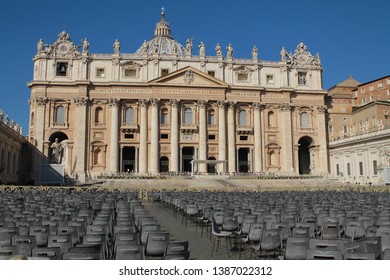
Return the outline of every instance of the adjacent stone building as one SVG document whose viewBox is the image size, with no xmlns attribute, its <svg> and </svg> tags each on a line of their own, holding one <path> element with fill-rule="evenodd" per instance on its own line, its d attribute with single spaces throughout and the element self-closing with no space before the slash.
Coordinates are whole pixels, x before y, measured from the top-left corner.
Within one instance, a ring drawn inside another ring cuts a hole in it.
<svg viewBox="0 0 390 280">
<path fill-rule="evenodd" d="M 10 119 L 7 113 L 0 109 L 0 184 L 24 184 L 29 182 L 31 166 L 30 155 L 31 151 L 28 144 L 26 137 L 22 136 L 22 129 L 14 120 Z"/>
<path fill-rule="evenodd" d="M 119 39 L 114 41 L 112 53 L 104 54 L 90 53 L 88 40 L 84 39 L 81 47 L 76 46 L 67 32 L 62 32 L 53 44 L 47 45 L 40 39 L 34 59 L 34 76 L 29 85 L 31 90 L 29 140 L 37 149 L 34 166 L 37 179 L 41 163 L 64 164 L 66 174 L 82 181 L 88 176 L 126 172 L 145 174 L 195 172 L 200 174 L 219 173 L 265 173 L 272 172 L 286 174 L 328 174 L 328 168 L 325 97 L 327 92 L 322 89 L 322 68 L 319 55 L 313 56 L 303 43 L 299 43 L 294 52 L 280 51 L 280 61 L 267 61 L 258 55 L 258 49 L 254 46 L 249 59 L 234 58 L 233 42 L 224 48 L 220 45 L 209 47 L 201 41 L 196 47 L 190 38 L 182 45 L 173 38 L 163 9 L 151 40 L 142 42 L 135 53 L 128 53 L 121 47 Z M 53 145 L 57 140 L 60 146 Z"/>
<path fill-rule="evenodd" d="M 390 129 L 389 122 L 390 100 L 390 76 L 385 76 L 362 84 L 351 77 L 330 89 L 327 101 L 328 109 L 329 152 L 330 164 L 330 172 L 332 177 L 344 182 L 355 184 L 384 184 L 383 169 L 390 166 Z"/>
</svg>

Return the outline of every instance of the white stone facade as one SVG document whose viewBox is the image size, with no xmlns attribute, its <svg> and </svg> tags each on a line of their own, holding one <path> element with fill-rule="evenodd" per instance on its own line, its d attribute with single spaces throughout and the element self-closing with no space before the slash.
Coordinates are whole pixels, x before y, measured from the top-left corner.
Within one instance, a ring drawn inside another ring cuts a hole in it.
<svg viewBox="0 0 390 280">
<path fill-rule="evenodd" d="M 290 174 L 327 174 L 328 168 L 325 116 L 326 110 L 324 99 L 326 92 L 322 88 L 322 69 L 319 56 L 312 56 L 301 42 L 293 53 L 288 53 L 282 48 L 280 61 L 267 61 L 259 58 L 255 46 L 250 59 L 236 59 L 231 44 L 225 58 L 217 47 L 214 55 L 208 56 L 203 43 L 196 52 L 190 39 L 183 46 L 172 38 L 170 28 L 162 12 L 162 17 L 156 28 L 154 37 L 149 42 L 145 41 L 134 54 L 122 53 L 119 40 L 114 42 L 112 54 L 89 54 L 89 42 L 85 39 L 81 48 L 75 46 L 67 32 L 60 33 L 56 42 L 45 47 L 41 39 L 38 44 L 38 51 L 34 59 L 34 76 L 29 85 L 31 91 L 29 140 L 34 143 L 39 151 L 35 158 L 35 171 L 39 170 L 38 166 L 51 160 L 52 152 L 51 145 L 57 137 L 62 144 L 60 163 L 65 165 L 66 173 L 82 181 L 88 176 L 109 173 L 128 172 L 148 174 L 189 172 L 191 159 L 223 161 L 217 165 L 202 163 L 195 167 L 198 173 L 272 172 Z"/>
</svg>

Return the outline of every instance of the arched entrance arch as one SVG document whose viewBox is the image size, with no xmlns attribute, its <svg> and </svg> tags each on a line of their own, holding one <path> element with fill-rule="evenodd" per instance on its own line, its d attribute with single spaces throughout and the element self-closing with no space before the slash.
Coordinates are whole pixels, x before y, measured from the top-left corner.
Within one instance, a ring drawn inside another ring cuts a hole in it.
<svg viewBox="0 0 390 280">
<path fill-rule="evenodd" d="M 50 163 L 53 163 L 58 164 L 63 163 L 64 157 L 65 155 L 63 142 L 69 139 L 67 135 L 65 133 L 61 132 L 54 132 L 49 138 L 49 148 L 48 159 Z"/>
<path fill-rule="evenodd" d="M 212 174 L 215 173 L 216 173 L 216 163 L 208 163 L 207 166 L 207 172 Z M 216 158 L 214 157 L 209 157 L 208 160 L 216 160 Z"/>
<path fill-rule="evenodd" d="M 168 157 L 164 156 L 163 155 L 160 159 L 160 173 L 169 172 L 169 161 Z"/>
<path fill-rule="evenodd" d="M 303 175 L 312 173 L 311 172 L 311 166 L 310 147 L 311 147 L 313 143 L 313 139 L 311 137 L 305 136 L 301 138 L 300 138 L 298 142 L 299 146 L 298 152 L 299 162 L 299 174 Z"/>
</svg>

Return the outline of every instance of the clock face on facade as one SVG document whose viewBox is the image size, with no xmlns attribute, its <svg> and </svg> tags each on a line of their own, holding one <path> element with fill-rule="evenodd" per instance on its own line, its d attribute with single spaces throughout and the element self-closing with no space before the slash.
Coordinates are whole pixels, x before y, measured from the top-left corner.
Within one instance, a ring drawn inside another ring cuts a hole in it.
<svg viewBox="0 0 390 280">
<path fill-rule="evenodd" d="M 58 46 L 58 51 L 64 54 L 68 52 L 69 51 L 69 47 L 67 43 L 60 43 Z"/>
<path fill-rule="evenodd" d="M 298 64 L 306 64 L 308 60 L 308 59 L 307 55 L 303 54 L 300 54 L 297 58 Z"/>
</svg>

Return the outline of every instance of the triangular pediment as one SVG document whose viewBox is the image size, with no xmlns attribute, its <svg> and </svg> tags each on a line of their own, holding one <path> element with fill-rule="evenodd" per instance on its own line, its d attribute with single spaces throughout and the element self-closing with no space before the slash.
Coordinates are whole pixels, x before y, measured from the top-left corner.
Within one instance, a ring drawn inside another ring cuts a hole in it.
<svg viewBox="0 0 390 280">
<path fill-rule="evenodd" d="M 177 86 L 200 87 L 211 87 L 224 88 L 228 87 L 228 84 L 212 76 L 202 72 L 190 66 L 188 66 L 183 68 L 169 74 L 163 77 L 156 78 L 148 83 L 151 85 Z"/>
</svg>

